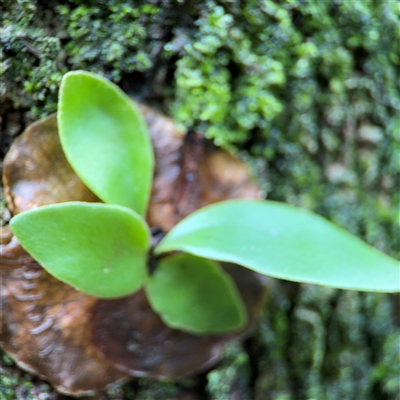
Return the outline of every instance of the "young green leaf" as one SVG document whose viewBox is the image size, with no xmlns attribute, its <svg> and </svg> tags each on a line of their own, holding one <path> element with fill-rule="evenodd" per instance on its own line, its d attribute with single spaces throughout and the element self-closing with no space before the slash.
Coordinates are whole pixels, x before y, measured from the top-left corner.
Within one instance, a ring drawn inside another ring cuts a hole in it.
<svg viewBox="0 0 400 400">
<path fill-rule="evenodd" d="M 145 288 L 148 299 L 152 307 L 161 317 L 168 326 L 199 334 L 228 332 L 243 327 L 247 320 L 246 310 L 240 296 L 232 279 L 215 262 L 186 254 L 175 254 L 159 261 L 157 268 L 153 274 L 148 278 Z"/>
<path fill-rule="evenodd" d="M 266 275 L 287 280 L 311 283 L 338 288 L 371 291 L 394 292 L 400 291 L 400 273 L 399 262 L 376 250 L 351 234 L 319 216 L 308 211 L 278 202 L 250 200 L 232 200 L 211 205 L 197 211 L 183 220 L 167 234 L 155 250 L 157 254 L 174 250 L 180 250 L 203 257 L 236 263 Z"/>
<path fill-rule="evenodd" d="M 13 232 L 25 249 L 52 275 L 59 279 L 88 294 L 102 298 L 112 298 L 127 295 L 135 291 L 141 287 L 146 275 L 147 252 L 150 245 L 149 230 L 140 216 L 125 207 L 94 203 L 71 202 L 40 207 L 17 215 L 11 220 L 10 224 Z"/>
<path fill-rule="evenodd" d="M 121 91 L 118 87 L 102 77 L 92 73 L 81 71 L 76 71 L 65 74 L 60 87 L 58 122 L 61 144 L 68 160 L 72 167 L 85 184 L 100 198 L 105 202 L 129 207 L 140 214 L 145 215 L 150 193 L 153 170 L 153 155 L 151 142 L 145 121 L 128 96 Z"/>
</svg>

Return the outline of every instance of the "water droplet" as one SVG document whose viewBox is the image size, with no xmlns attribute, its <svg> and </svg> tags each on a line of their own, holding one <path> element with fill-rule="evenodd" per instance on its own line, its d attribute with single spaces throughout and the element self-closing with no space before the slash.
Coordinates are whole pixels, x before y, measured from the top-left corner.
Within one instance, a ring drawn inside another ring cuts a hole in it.
<svg viewBox="0 0 400 400">
<path fill-rule="evenodd" d="M 107 274 L 108 272 L 109 274 L 109 269 L 108 268 L 104 268 L 103 271 L 103 273 Z"/>
<path fill-rule="evenodd" d="M 31 294 L 22 295 L 14 294 L 13 292 L 13 295 L 17 300 L 22 301 L 32 301 L 41 299 L 43 297 L 43 293 Z"/>
<path fill-rule="evenodd" d="M 157 364 L 161 362 L 163 358 L 161 355 L 154 355 L 156 356 L 151 356 L 152 358 L 151 357 L 151 362 L 153 365 Z"/>
<path fill-rule="evenodd" d="M 126 348 L 129 353 L 133 353 L 137 351 L 139 347 L 139 345 L 136 341 L 131 339 L 131 340 L 128 341 Z"/>
<path fill-rule="evenodd" d="M 131 335 L 132 340 L 134 340 L 138 341 L 142 339 L 142 335 L 141 333 L 137 331 L 132 331 L 130 337 Z"/>
<path fill-rule="evenodd" d="M 36 322 L 41 320 L 42 318 L 43 317 L 39 314 L 28 314 L 28 320 L 32 322 Z"/>
<path fill-rule="evenodd" d="M 46 356 L 54 350 L 57 345 L 57 343 L 56 342 L 52 342 L 43 350 L 38 353 L 42 356 Z"/>
<path fill-rule="evenodd" d="M 21 284 L 22 288 L 26 290 L 31 290 L 35 288 L 36 288 L 37 285 L 36 282 L 29 282 L 23 281 Z"/>
<path fill-rule="evenodd" d="M 35 279 L 39 277 L 40 277 L 42 271 L 40 270 L 27 270 L 29 271 L 24 270 L 22 273 L 23 277 L 26 279 Z"/>
<path fill-rule="evenodd" d="M 139 357 L 143 356 L 145 353 L 146 352 L 142 349 L 139 349 L 139 348 L 135 351 L 135 355 Z"/>
<path fill-rule="evenodd" d="M 30 329 L 29 332 L 35 335 L 39 334 L 43 332 L 51 327 L 53 323 L 53 319 L 51 318 L 45 318 L 44 322 L 40 325 L 37 327 L 33 329 Z"/>
</svg>

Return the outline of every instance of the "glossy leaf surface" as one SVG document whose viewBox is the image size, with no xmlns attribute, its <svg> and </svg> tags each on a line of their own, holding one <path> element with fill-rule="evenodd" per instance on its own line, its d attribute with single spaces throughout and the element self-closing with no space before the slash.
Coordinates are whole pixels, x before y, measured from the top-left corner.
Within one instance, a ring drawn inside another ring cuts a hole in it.
<svg viewBox="0 0 400 400">
<path fill-rule="evenodd" d="M 338 288 L 372 291 L 395 292 L 400 290 L 400 273 L 399 262 L 374 249 L 348 232 L 317 215 L 306 210 L 281 203 L 269 201 L 233 200 L 215 204 L 201 209 L 183 220 L 162 240 L 156 249 L 157 253 L 179 250 L 199 256 L 222 261 L 234 262 L 269 276 L 294 281 L 311 283 Z"/>
<path fill-rule="evenodd" d="M 92 203 L 71 202 L 40 207 L 17 215 L 11 221 L 12 230 L 24 248 L 52 275 L 59 279 L 88 294 L 102 298 L 111 298 L 123 296 L 132 293 L 141 287 L 146 275 L 146 259 L 149 246 L 149 234 L 145 223 L 136 213 L 124 207 Z"/>
<path fill-rule="evenodd" d="M 247 320 L 245 307 L 231 277 L 224 272 L 215 262 L 186 254 L 176 254 L 160 260 L 154 273 L 148 278 L 145 288 L 150 304 L 168 326 L 199 334 L 208 333 L 221 333 L 242 328 Z"/>
<path fill-rule="evenodd" d="M 118 87 L 102 77 L 91 73 L 80 71 L 76 71 L 65 74 L 60 87 L 58 122 L 61 144 L 68 160 L 77 174 L 88 187 L 100 198 L 105 202 L 129 207 L 140 214 L 145 215 L 150 193 L 153 170 L 153 155 L 151 143 L 146 124 L 144 120 L 128 96 L 121 91 Z"/>
</svg>

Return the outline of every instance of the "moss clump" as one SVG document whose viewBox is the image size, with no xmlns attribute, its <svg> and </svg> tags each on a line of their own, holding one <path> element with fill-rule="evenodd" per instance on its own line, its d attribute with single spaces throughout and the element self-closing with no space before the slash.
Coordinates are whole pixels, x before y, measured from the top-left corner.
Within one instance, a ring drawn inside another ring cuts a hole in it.
<svg viewBox="0 0 400 400">
<path fill-rule="evenodd" d="M 387 118 L 394 116 L 400 108 L 398 86 L 395 77 L 400 61 L 396 48 L 398 37 L 398 10 L 395 3 L 313 2 L 285 1 L 278 5 L 273 1 L 249 1 L 242 7 L 239 1 L 227 1 L 217 2 L 209 0 L 205 4 L 196 23 L 198 27 L 184 47 L 177 65 L 175 115 L 187 124 L 202 126 L 208 135 L 224 145 L 247 142 L 255 133 L 261 139 L 269 139 L 276 135 L 287 135 L 294 132 L 305 141 L 312 153 L 317 152 L 321 121 L 328 119 L 333 132 L 326 131 L 324 137 L 341 130 L 348 115 L 359 116 L 369 112 L 386 125 Z M 254 144 L 252 150 L 271 158 L 273 147 L 264 142 Z M 326 138 L 332 148 L 339 144 L 337 140 Z M 346 106 L 355 103 L 358 112 L 354 114 L 354 106 L 349 110 Z M 321 115 L 317 112 L 325 108 L 327 112 Z"/>
<path fill-rule="evenodd" d="M 93 68 L 93 60 L 97 65 L 97 72 L 104 72 L 100 64 L 106 64 L 113 79 L 119 82 L 122 72 L 143 71 L 147 70 L 151 67 L 154 60 L 150 59 L 149 54 L 157 50 L 153 41 L 150 46 L 147 45 L 154 34 L 154 28 L 159 22 L 160 9 L 149 3 L 138 4 L 133 7 L 132 2 L 108 1 L 105 5 L 97 2 L 82 4 L 78 1 L 68 5 L 60 5 L 57 9 L 63 19 L 69 20 L 65 32 L 70 39 L 66 45 L 65 50 L 69 58 L 69 62 L 78 68 L 85 69 Z"/>
<path fill-rule="evenodd" d="M 2 51 L 0 90 L 1 98 L 1 110 L 3 115 L 10 109 L 17 110 L 21 109 L 30 110 L 33 116 L 43 115 L 55 111 L 56 96 L 61 78 L 66 69 L 60 62 L 60 56 L 62 52 L 62 46 L 59 38 L 48 34 L 45 28 L 39 28 L 36 18 L 38 10 L 35 2 L 23 0 L 18 1 L 6 0 L 2 3 L 4 8 L 2 13 L 3 21 L 0 40 Z M 55 18 L 54 22 L 57 23 L 57 19 L 51 11 L 47 13 L 47 20 Z"/>
<path fill-rule="evenodd" d="M 400 197 L 393 192 L 400 170 L 397 152 L 400 148 L 399 134 L 400 88 L 396 74 L 400 61 L 396 47 L 400 40 L 398 28 L 399 12 L 394 2 L 309 2 L 285 1 L 278 5 L 273 1 L 248 1 L 242 8 L 239 2 L 216 2 L 209 0 L 205 5 L 197 22 L 198 28 L 182 51 L 176 70 L 176 97 L 172 108 L 176 118 L 186 124 L 195 126 L 222 146 L 245 148 L 255 157 L 264 159 L 271 173 L 265 177 L 272 198 L 300 204 L 317 210 L 387 251 L 396 252 L 398 247 L 393 239 L 399 231 L 390 226 L 397 216 L 393 206 Z M 386 224 L 385 228 L 379 227 L 374 221 Z"/>
<path fill-rule="evenodd" d="M 103 74 L 116 82 L 120 81 L 122 76 L 133 71 L 140 73 L 152 69 L 156 61 L 160 60 L 164 44 L 170 39 L 172 26 L 175 22 L 176 14 L 174 8 L 176 2 L 166 3 L 166 7 L 160 8 L 159 2 L 137 1 L 134 5 L 129 1 L 114 0 L 104 1 L 75 1 L 59 2 L 54 0 L 47 2 L 45 6 L 38 1 L 18 0 L 20 1 L 5 0 L 4 5 L 1 41 L 3 50 L 1 93 L 9 108 L 18 109 L 28 109 L 32 118 L 37 118 L 56 110 L 56 96 L 62 75 L 69 69 L 84 69 Z"/>
<path fill-rule="evenodd" d="M 55 391 L 49 385 L 37 381 L 28 375 L 17 370 L 9 357 L 0 352 L 0 400 L 12 400 L 16 399 L 21 400 L 35 400 L 39 398 L 42 400 L 47 400 L 54 399 Z M 41 397 L 37 397 L 39 393 Z"/>
<path fill-rule="evenodd" d="M 251 386 L 250 382 L 251 378 L 251 367 L 249 363 L 249 357 L 241 345 L 237 342 L 232 342 L 227 345 L 224 351 L 221 362 L 218 367 L 211 371 L 207 375 L 207 391 L 210 400 L 228 400 L 234 398 L 246 400 L 251 398 Z"/>
<path fill-rule="evenodd" d="M 262 400 L 268 392 L 271 400 L 319 399 L 323 400 L 388 399 L 396 399 L 400 389 L 398 360 L 399 332 L 393 316 L 393 297 L 385 294 L 360 293 L 352 291 L 339 291 L 305 284 L 300 288 L 292 284 L 277 281 L 272 284 L 264 314 L 254 342 L 254 353 L 263 354 L 257 367 L 258 374 L 255 388 L 254 399 Z"/>
</svg>

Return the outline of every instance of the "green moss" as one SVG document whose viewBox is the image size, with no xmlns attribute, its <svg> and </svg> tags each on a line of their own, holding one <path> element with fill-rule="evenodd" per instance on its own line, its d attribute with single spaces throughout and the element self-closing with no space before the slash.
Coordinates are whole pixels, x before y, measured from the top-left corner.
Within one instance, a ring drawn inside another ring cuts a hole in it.
<svg viewBox="0 0 400 400">
<path fill-rule="evenodd" d="M 270 174 L 261 177 L 272 198 L 312 208 L 325 215 L 384 250 L 399 256 L 398 237 L 397 212 L 398 193 L 393 193 L 395 182 L 399 182 L 399 129 L 400 89 L 396 73 L 400 63 L 395 46 L 400 39 L 398 30 L 399 12 L 393 2 L 309 2 L 285 1 L 280 6 L 272 1 L 248 1 L 242 10 L 238 2 L 215 2 L 210 0 L 206 2 L 197 21 L 198 29 L 184 47 L 177 64 L 175 99 L 171 108 L 176 119 L 203 132 L 218 144 L 232 149 L 245 147 L 252 156 L 266 160 Z"/>
<path fill-rule="evenodd" d="M 250 370 L 249 357 L 241 345 L 237 342 L 231 342 L 226 347 L 223 353 L 221 361 L 217 367 L 207 374 L 207 391 L 210 400 L 228 400 L 234 398 L 245 400 L 251 398 L 250 393 Z"/>
<path fill-rule="evenodd" d="M 326 400 L 391 398 L 398 393 L 400 389 L 398 360 L 399 335 L 396 324 L 392 317 L 393 309 L 393 296 L 383 294 L 361 293 L 350 291 L 339 291 L 305 284 L 299 289 L 294 289 L 293 284 L 275 281 L 272 286 L 262 321 L 256 334 L 257 340 L 257 352 L 263 353 L 258 366 L 259 375 L 255 391 L 255 398 L 262 400 L 267 392 L 274 400 L 284 398 L 290 399 L 311 398 Z"/>
<path fill-rule="evenodd" d="M 399 380 L 400 372 L 399 353 L 400 355 L 400 334 L 398 331 L 392 333 L 386 337 L 383 348 L 384 352 L 378 363 L 372 372 L 371 379 L 376 382 L 382 382 L 384 393 L 394 400 L 400 399 L 400 384 Z"/>
<path fill-rule="evenodd" d="M 4 8 L 2 32 L 0 40 L 2 47 L 2 60 L 0 70 L 1 74 L 0 87 L 0 92 L 2 96 L 2 108 L 6 108 L 9 102 L 14 109 L 30 109 L 33 117 L 55 111 L 56 95 L 62 74 L 66 71 L 65 67 L 60 68 L 59 62 L 61 50 L 61 44 L 59 38 L 47 35 L 46 31 L 36 26 L 35 18 L 37 11 L 35 2 L 20 0 L 15 2 L 11 0 L 5 0 Z"/>
<path fill-rule="evenodd" d="M 156 400 L 171 399 L 178 398 L 179 389 L 171 382 L 159 382 L 145 379 L 140 381 L 138 390 L 133 398 L 139 398 L 145 400 Z"/>
<path fill-rule="evenodd" d="M 156 68 L 156 76 L 151 76 L 156 63 L 164 63 L 163 48 L 171 37 L 171 30 L 179 16 L 176 12 L 176 8 L 179 4 L 173 1 L 165 3 L 165 7 L 161 8 L 159 2 L 137 1 L 134 5 L 129 1 L 116 0 L 100 1 L 62 1 L 50 0 L 45 6 L 38 1 L 18 0 L 19 1 L 5 0 L 4 5 L 2 34 L 0 40 L 2 45 L 1 82 L 0 91 L 4 100 L 3 109 L 27 109 L 32 120 L 56 111 L 57 94 L 62 75 L 69 70 L 83 69 L 100 73 L 117 82 L 124 76 L 134 72 L 139 74 L 128 83 L 128 88 L 132 85 L 136 88 L 143 84 L 143 73 L 148 72 L 147 90 L 151 85 L 153 78 L 158 79 L 166 70 L 165 65 Z M 156 90 L 162 94 L 162 86 Z"/>
<path fill-rule="evenodd" d="M 34 400 L 38 399 L 37 394 L 40 393 L 40 400 L 49 400 L 54 397 L 54 390 L 47 384 L 35 381 L 32 377 L 25 373 L 18 371 L 14 366 L 14 364 L 10 358 L 1 352 L 0 355 L 0 400 L 12 400 L 16 399 L 21 400 Z"/>
<path fill-rule="evenodd" d="M 122 72 L 127 73 L 133 71 L 145 71 L 152 67 L 152 61 L 148 53 L 155 52 L 156 43 L 149 45 L 148 42 L 154 28 L 159 22 L 160 8 L 146 2 L 137 2 L 132 6 L 132 2 L 115 0 L 106 2 L 87 2 L 83 4 L 78 1 L 58 6 L 57 10 L 61 17 L 68 22 L 64 25 L 65 33 L 70 39 L 64 48 L 68 58 L 68 62 L 73 65 L 75 69 L 89 69 L 95 72 L 108 72 L 115 81 L 119 81 Z"/>
</svg>

